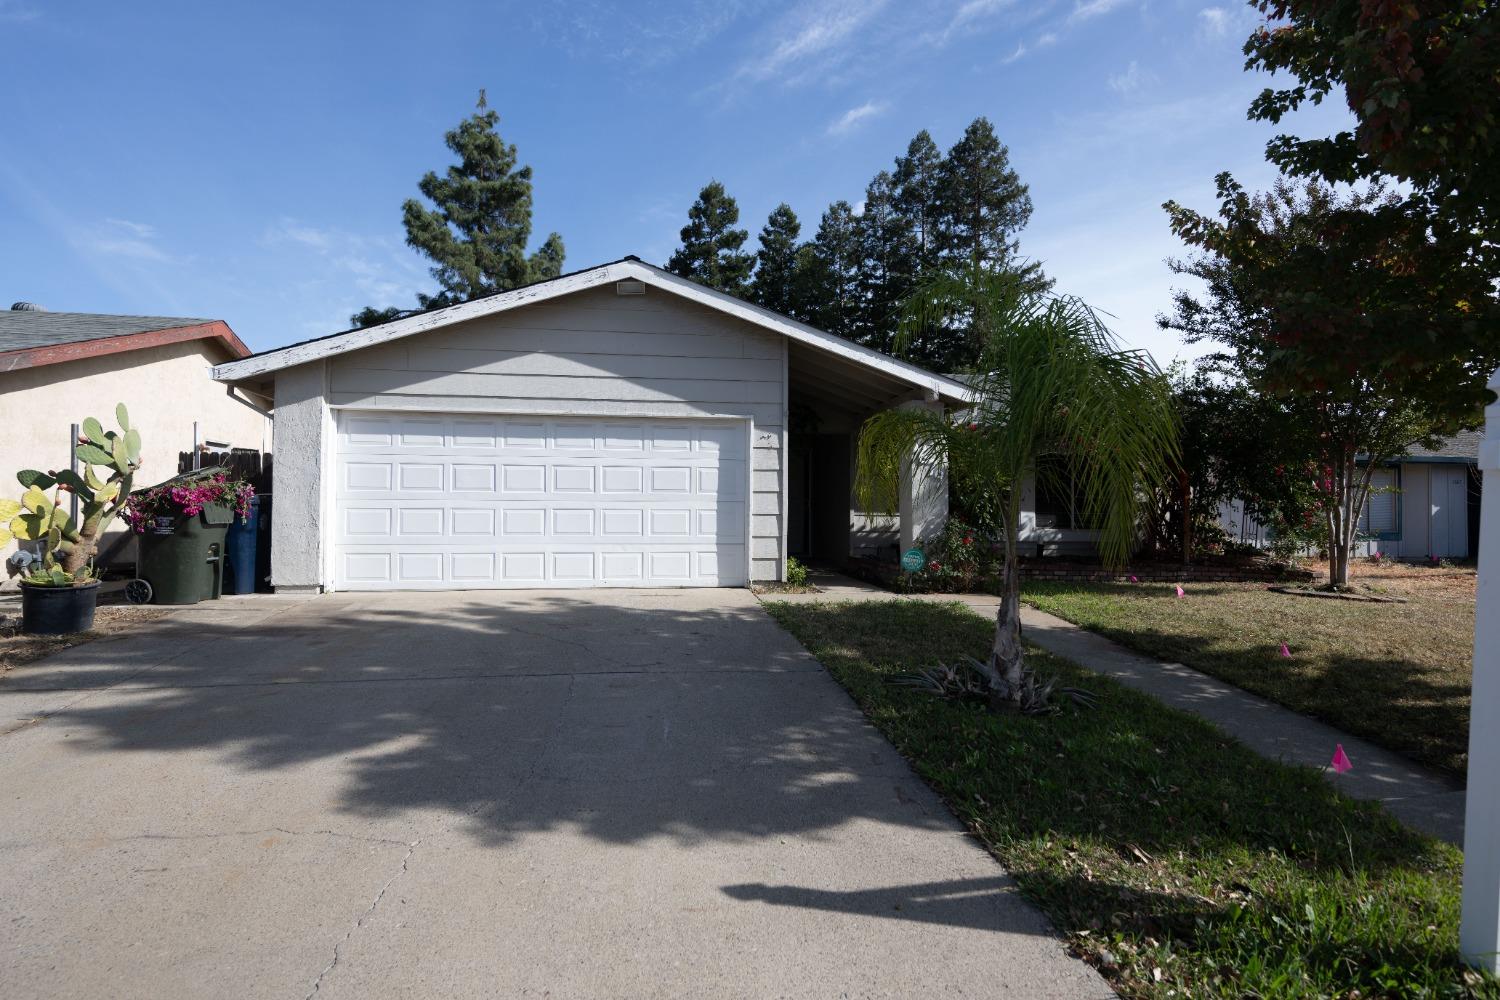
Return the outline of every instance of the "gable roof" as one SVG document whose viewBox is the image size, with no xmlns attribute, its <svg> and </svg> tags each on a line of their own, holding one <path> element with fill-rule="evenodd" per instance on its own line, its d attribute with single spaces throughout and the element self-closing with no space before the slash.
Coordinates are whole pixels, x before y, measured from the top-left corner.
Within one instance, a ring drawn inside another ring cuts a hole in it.
<svg viewBox="0 0 1500 1000">
<path fill-rule="evenodd" d="M 452 306 L 406 316 L 378 326 L 352 330 L 263 352 L 214 367 L 213 378 L 227 382 L 245 380 L 439 328 L 625 280 L 636 280 L 780 334 L 793 340 L 882 372 L 951 401 L 966 403 L 974 401 L 974 391 L 958 382 L 684 278 L 631 256 L 573 273 Z"/>
<path fill-rule="evenodd" d="M 0 311 L 0 373 L 198 339 L 217 339 L 232 356 L 242 358 L 251 353 L 224 321 L 198 318 L 161 317 L 22 310 Z"/>
<path fill-rule="evenodd" d="M 1398 461 L 1407 462 L 1456 462 L 1477 463 L 1481 444 L 1483 439 L 1483 432 L 1478 430 L 1460 431 L 1454 436 L 1443 441 L 1435 448 L 1415 446 Z"/>
</svg>

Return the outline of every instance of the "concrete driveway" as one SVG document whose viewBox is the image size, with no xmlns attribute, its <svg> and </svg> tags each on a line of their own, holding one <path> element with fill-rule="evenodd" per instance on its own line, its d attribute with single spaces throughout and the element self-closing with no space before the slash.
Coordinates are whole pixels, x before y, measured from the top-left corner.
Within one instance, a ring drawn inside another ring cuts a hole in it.
<svg viewBox="0 0 1500 1000">
<path fill-rule="evenodd" d="M 1090 968 L 1068 957 L 1054 933 L 819 666 L 741 590 L 358 595 L 237 599 L 184 611 L 133 636 L 89 644 L 15 671 L 0 683 L 0 996 L 111 998 L 665 997 L 1097 997 L 1111 994 Z"/>
</svg>

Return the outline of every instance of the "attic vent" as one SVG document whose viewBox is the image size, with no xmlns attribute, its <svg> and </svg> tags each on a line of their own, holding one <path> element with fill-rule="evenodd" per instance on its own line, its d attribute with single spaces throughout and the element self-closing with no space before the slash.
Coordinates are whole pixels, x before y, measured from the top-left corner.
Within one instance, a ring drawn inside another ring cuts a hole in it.
<svg viewBox="0 0 1500 1000">
<path fill-rule="evenodd" d="M 17 301 L 11 307 L 11 311 L 35 311 L 39 312 L 46 311 L 44 308 L 34 303 L 23 301 Z"/>
<path fill-rule="evenodd" d="M 629 296 L 644 295 L 646 291 L 645 283 L 639 280 L 630 279 L 622 280 L 616 282 L 616 294 L 622 296 Z"/>
</svg>

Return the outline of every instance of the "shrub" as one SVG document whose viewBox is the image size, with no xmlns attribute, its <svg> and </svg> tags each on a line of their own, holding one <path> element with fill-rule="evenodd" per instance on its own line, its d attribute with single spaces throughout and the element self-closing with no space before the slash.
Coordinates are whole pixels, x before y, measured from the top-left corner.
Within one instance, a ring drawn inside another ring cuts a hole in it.
<svg viewBox="0 0 1500 1000">
<path fill-rule="evenodd" d="M 793 556 L 788 556 L 786 563 L 786 571 L 785 575 L 786 581 L 790 586 L 801 587 L 806 586 L 808 582 L 808 568 Z"/>
</svg>

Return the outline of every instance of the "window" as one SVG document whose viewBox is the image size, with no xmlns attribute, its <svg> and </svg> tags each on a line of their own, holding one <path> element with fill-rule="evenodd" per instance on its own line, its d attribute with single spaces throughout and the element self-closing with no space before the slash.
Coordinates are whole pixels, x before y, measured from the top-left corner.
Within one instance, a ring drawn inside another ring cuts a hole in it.
<svg viewBox="0 0 1500 1000">
<path fill-rule="evenodd" d="M 1096 519 L 1091 519 L 1083 508 L 1084 498 L 1072 474 L 1067 459 L 1061 456 L 1047 456 L 1039 459 L 1035 481 L 1035 523 L 1038 528 L 1068 529 L 1093 527 Z"/>
<path fill-rule="evenodd" d="M 1400 522 L 1399 488 L 1400 482 L 1399 468 L 1382 468 L 1374 471 L 1371 478 L 1371 488 L 1361 520 L 1360 530 L 1363 535 L 1381 540 L 1400 540 Z"/>
</svg>

